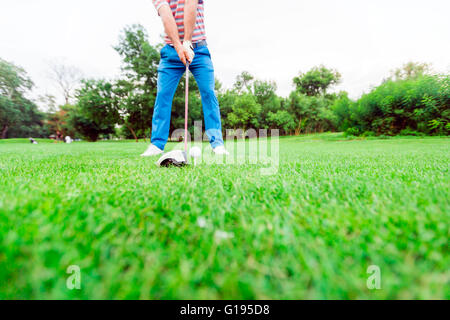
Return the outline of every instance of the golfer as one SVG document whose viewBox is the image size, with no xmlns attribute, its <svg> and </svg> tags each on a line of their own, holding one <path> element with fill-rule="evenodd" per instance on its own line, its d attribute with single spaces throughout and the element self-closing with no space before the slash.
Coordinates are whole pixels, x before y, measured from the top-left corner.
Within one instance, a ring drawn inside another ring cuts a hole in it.
<svg viewBox="0 0 450 320">
<path fill-rule="evenodd" d="M 207 136 L 214 152 L 219 155 L 227 155 L 223 140 L 219 105 L 215 92 L 215 83 L 214 70 L 209 50 L 207 46 L 204 22 L 204 0 L 152 0 L 163 23 L 166 32 L 165 39 L 166 44 L 161 51 L 161 60 L 158 69 L 158 76 L 157 95 L 152 123 L 152 133 L 151 144 L 147 150 L 142 156 L 148 157 L 162 154 L 169 136 L 172 101 L 179 82 L 186 69 L 186 63 L 189 63 L 189 69 L 196 79 L 201 96 Z"/>
</svg>

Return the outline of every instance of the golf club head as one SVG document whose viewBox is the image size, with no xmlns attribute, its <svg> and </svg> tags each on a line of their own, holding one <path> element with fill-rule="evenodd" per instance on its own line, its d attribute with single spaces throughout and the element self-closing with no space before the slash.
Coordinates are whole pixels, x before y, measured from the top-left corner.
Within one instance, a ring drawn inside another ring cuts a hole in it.
<svg viewBox="0 0 450 320">
<path fill-rule="evenodd" d="M 175 150 L 165 154 L 157 161 L 157 165 L 160 167 L 182 167 L 188 165 L 188 160 L 186 152 L 185 152 L 181 150 Z"/>
</svg>

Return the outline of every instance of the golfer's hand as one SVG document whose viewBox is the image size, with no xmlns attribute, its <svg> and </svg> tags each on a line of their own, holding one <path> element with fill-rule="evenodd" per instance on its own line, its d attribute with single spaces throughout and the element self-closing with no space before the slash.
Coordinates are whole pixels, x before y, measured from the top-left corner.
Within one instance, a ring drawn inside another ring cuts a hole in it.
<svg viewBox="0 0 450 320">
<path fill-rule="evenodd" d="M 193 63 L 192 62 L 195 56 L 194 49 L 191 41 L 184 41 L 183 44 L 183 46 L 185 50 L 188 54 L 188 59 L 189 63 Z"/>
<path fill-rule="evenodd" d="M 192 44 L 188 45 L 190 44 L 187 42 L 186 42 L 182 45 L 177 45 L 175 48 L 181 61 L 186 65 L 187 61 L 188 61 L 191 63 L 195 55 L 192 48 Z"/>
<path fill-rule="evenodd" d="M 178 54 L 180 60 L 186 65 L 187 60 L 189 56 L 188 53 L 182 44 L 179 45 L 174 47 Z"/>
</svg>

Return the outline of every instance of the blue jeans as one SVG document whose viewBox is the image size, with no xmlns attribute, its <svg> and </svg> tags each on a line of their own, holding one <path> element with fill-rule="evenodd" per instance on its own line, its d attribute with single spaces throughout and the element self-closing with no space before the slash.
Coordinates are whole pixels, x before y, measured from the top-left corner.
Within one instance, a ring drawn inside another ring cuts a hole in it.
<svg viewBox="0 0 450 320">
<path fill-rule="evenodd" d="M 161 60 L 158 69 L 158 73 L 157 96 L 154 108 L 154 113 L 152 123 L 152 144 L 164 151 L 169 135 L 171 113 L 173 98 L 179 82 L 187 67 L 181 62 L 175 49 L 171 45 L 167 45 L 161 49 Z M 205 123 L 206 134 L 208 135 L 212 148 L 215 148 L 224 144 L 223 140 L 219 104 L 215 92 L 215 83 L 214 70 L 209 50 L 206 45 L 195 49 L 195 57 L 189 68 L 195 79 L 198 85 L 201 96 Z"/>
</svg>

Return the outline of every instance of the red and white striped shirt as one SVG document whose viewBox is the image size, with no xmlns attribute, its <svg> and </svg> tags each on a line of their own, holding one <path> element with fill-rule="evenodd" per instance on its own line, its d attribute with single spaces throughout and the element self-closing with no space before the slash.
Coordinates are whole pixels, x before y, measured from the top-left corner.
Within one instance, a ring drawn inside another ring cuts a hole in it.
<svg viewBox="0 0 450 320">
<path fill-rule="evenodd" d="M 152 0 L 158 12 L 161 6 L 166 4 L 169 5 L 175 19 L 178 29 L 180 40 L 183 41 L 184 39 L 184 12 L 185 0 Z M 192 40 L 193 44 L 202 40 L 206 40 L 206 36 L 204 20 L 204 0 L 198 0 L 198 5 L 196 21 L 195 28 L 193 32 Z M 173 44 L 169 37 L 165 34 L 165 40 L 167 44 Z"/>
</svg>

